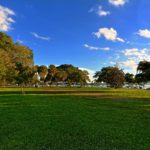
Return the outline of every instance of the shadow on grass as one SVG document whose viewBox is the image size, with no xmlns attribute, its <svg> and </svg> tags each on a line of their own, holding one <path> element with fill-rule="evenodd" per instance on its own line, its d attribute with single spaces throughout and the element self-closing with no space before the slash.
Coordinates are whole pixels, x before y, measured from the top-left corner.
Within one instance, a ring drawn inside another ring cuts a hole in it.
<svg viewBox="0 0 150 150">
<path fill-rule="evenodd" d="M 61 90 L 57 91 L 58 90 L 54 91 L 56 90 L 52 91 L 41 91 L 43 90 L 39 91 L 23 91 L 19 90 L 21 91 L 0 91 L 0 95 L 4 95 L 7 94 L 5 95 L 10 94 L 85 94 L 83 93 L 88 94 L 97 94 L 108 93 L 112 93 L 112 91 L 76 91 L 70 90 L 72 91 L 66 90 L 59 91 Z"/>
</svg>

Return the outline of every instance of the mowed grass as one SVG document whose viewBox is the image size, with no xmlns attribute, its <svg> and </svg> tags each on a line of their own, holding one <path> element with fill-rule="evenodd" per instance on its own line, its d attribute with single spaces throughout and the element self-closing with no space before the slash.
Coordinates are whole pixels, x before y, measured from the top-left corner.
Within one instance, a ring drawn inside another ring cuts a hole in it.
<svg viewBox="0 0 150 150">
<path fill-rule="evenodd" d="M 0 95 L 0 150 L 150 150 L 150 100 L 149 91 L 129 90 L 110 90 L 99 90 L 101 95 L 84 95 L 84 93 L 77 95 L 61 95 L 45 94 L 41 95 L 19 94 L 14 95 L 12 94 L 7 95 L 7 94 Z"/>
<path fill-rule="evenodd" d="M 140 98 L 150 98 L 150 90 L 146 90 L 130 89 L 116 89 L 102 88 L 104 89 L 98 88 L 63 88 L 57 87 L 53 88 L 46 87 L 42 88 L 0 88 L 0 95 L 6 95 L 11 94 L 15 95 L 26 94 L 40 94 L 47 95 L 45 94 L 69 95 L 79 95 L 96 96 L 103 96 L 110 97 L 114 96 L 118 97 L 122 97 L 127 98 L 125 97 Z"/>
</svg>

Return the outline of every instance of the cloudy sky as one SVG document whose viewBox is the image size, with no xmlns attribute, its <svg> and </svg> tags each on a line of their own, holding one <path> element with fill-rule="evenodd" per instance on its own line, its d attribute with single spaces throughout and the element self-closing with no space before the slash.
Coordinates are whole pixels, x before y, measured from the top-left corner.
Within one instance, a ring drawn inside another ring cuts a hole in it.
<svg viewBox="0 0 150 150">
<path fill-rule="evenodd" d="M 150 0 L 16 0 L 12 1 L 8 0 L 0 0 L 0 30 L 12 36 L 15 42 L 18 42 L 28 46 L 34 51 L 35 64 L 46 64 L 44 65 L 55 64 L 57 65 L 66 63 L 75 65 L 82 68 L 87 68 L 92 73 L 95 71 L 100 69 L 105 66 L 112 66 L 117 64 L 121 68 L 123 68 L 126 72 L 129 71 L 135 73 L 138 62 L 142 60 L 146 60 L 150 61 L 150 4 Z"/>
</svg>

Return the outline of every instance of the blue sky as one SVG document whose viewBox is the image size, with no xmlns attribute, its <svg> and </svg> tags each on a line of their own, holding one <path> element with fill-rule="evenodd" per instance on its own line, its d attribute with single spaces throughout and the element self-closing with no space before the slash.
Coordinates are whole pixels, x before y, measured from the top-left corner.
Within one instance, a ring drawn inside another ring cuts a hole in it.
<svg viewBox="0 0 150 150">
<path fill-rule="evenodd" d="M 127 72 L 128 71 L 135 73 L 138 62 L 144 59 L 150 61 L 150 17 L 149 13 L 150 5 L 150 0 L 73 0 L 17 0 L 13 1 L 7 0 L 0 0 L 0 30 L 10 35 L 17 42 L 19 42 L 31 48 L 34 53 L 35 64 L 42 64 L 46 65 L 53 64 L 57 65 L 67 63 L 83 68 L 87 68 L 92 73 L 92 71 L 100 70 L 104 66 L 112 66 L 116 64 Z"/>
</svg>

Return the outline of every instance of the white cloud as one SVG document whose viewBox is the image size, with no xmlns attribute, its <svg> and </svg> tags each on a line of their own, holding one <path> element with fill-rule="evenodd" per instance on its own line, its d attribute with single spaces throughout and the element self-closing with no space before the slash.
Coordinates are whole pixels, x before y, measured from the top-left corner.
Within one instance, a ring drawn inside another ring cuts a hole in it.
<svg viewBox="0 0 150 150">
<path fill-rule="evenodd" d="M 51 38 L 43 36 L 36 34 L 38 33 L 32 32 L 31 33 L 34 37 L 42 40 L 49 41 L 50 39 Z"/>
<path fill-rule="evenodd" d="M 116 41 L 121 42 L 125 42 L 122 38 L 118 37 L 118 34 L 116 30 L 112 28 L 108 29 L 110 28 L 100 28 L 97 33 L 96 31 L 94 34 L 97 38 L 100 38 L 102 36 L 106 38 L 108 40 L 115 42 Z"/>
<path fill-rule="evenodd" d="M 115 54 L 115 58 L 113 59 L 118 60 L 120 59 L 120 55 L 119 54 Z"/>
<path fill-rule="evenodd" d="M 96 71 L 91 69 L 85 68 L 81 68 L 83 67 L 79 68 L 79 69 L 88 71 L 90 80 L 93 81 L 94 81 L 94 78 L 93 77 Z"/>
<path fill-rule="evenodd" d="M 16 13 L 12 10 L 6 7 L 0 5 L 0 31 L 9 31 L 11 28 L 11 24 L 15 22 L 12 18 L 12 16 L 16 15 L 14 14 Z"/>
<path fill-rule="evenodd" d="M 123 62 L 119 62 L 119 65 L 126 68 L 126 70 L 125 68 L 126 72 L 130 72 L 136 74 L 136 71 L 138 63 L 134 60 L 129 60 L 131 59 L 124 61 Z"/>
<path fill-rule="evenodd" d="M 130 44 L 131 44 L 131 41 L 128 41 L 125 43 Z"/>
<path fill-rule="evenodd" d="M 111 49 L 109 47 L 105 47 L 103 48 L 91 46 L 87 44 L 84 44 L 84 47 L 90 50 L 95 50 L 96 51 L 100 50 L 109 51 Z"/>
<path fill-rule="evenodd" d="M 149 61 L 150 61 L 150 54 L 148 54 L 148 49 L 144 48 L 144 49 L 133 48 L 131 49 L 126 49 L 122 51 L 122 52 L 126 58 L 128 60 L 124 61 L 118 63 L 128 71 L 133 73 L 136 74 L 137 67 L 139 62 L 144 60 Z"/>
<path fill-rule="evenodd" d="M 101 16 L 105 16 L 110 15 L 110 12 L 103 9 L 102 6 L 98 6 L 97 8 L 93 8 L 88 12 L 94 12 L 98 15 Z"/>
<path fill-rule="evenodd" d="M 146 29 L 142 29 L 144 30 L 140 29 L 137 34 L 142 37 L 146 38 L 150 38 L 150 30 Z"/>
<path fill-rule="evenodd" d="M 122 6 L 128 1 L 126 0 L 109 0 L 109 3 L 115 6 Z"/>
<path fill-rule="evenodd" d="M 112 61 L 111 61 L 109 62 L 111 65 L 115 65 L 117 63 Z"/>
<path fill-rule="evenodd" d="M 23 44 L 25 42 L 23 40 L 17 39 L 17 43 Z"/>
<path fill-rule="evenodd" d="M 128 57 L 129 59 L 133 59 L 138 61 L 142 61 L 145 60 L 150 61 L 150 55 L 146 52 L 149 50 L 145 48 L 140 50 L 138 48 L 135 48 L 131 49 L 127 49 L 123 51 L 122 51 L 124 55 Z"/>
</svg>

